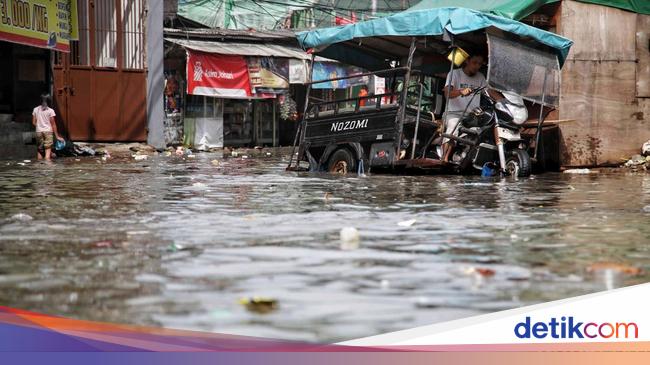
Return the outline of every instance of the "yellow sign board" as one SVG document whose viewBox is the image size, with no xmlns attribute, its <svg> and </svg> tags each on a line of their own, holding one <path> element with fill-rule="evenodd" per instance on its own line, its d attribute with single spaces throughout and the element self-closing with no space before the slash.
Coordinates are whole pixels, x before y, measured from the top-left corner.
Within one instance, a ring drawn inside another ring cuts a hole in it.
<svg viewBox="0 0 650 365">
<path fill-rule="evenodd" d="M 0 0 L 0 40 L 57 50 L 69 53 L 70 40 L 78 39 L 78 32 L 77 7 L 76 0 Z"/>
</svg>

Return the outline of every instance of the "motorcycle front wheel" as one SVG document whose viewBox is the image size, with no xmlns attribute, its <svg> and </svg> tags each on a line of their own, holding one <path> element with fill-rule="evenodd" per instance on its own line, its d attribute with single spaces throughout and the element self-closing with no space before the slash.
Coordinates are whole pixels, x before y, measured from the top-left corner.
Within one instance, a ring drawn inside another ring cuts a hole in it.
<svg viewBox="0 0 650 365">
<path fill-rule="evenodd" d="M 511 150 L 507 159 L 506 164 L 505 170 L 508 174 L 512 176 L 523 177 L 527 177 L 531 175 L 532 170 L 532 166 L 531 162 L 530 157 L 526 151 L 522 149 L 514 149 L 516 150 Z"/>
</svg>

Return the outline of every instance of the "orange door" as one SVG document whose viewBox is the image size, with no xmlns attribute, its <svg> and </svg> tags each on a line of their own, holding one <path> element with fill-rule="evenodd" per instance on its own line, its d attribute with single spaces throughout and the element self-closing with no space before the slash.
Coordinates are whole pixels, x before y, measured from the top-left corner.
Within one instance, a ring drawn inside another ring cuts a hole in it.
<svg viewBox="0 0 650 365">
<path fill-rule="evenodd" d="M 146 73 L 142 51 L 145 45 L 144 34 L 144 0 L 107 0 L 102 2 L 83 0 L 79 0 L 78 4 L 80 40 L 71 42 L 71 52 L 67 54 L 56 53 L 54 75 L 55 100 L 63 127 L 71 139 L 77 141 L 114 141 L 121 142 L 146 140 Z"/>
</svg>

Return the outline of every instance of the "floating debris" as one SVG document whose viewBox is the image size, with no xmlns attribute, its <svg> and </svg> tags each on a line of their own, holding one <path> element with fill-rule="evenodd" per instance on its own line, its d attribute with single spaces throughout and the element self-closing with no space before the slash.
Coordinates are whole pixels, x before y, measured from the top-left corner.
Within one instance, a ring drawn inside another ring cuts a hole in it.
<svg viewBox="0 0 650 365">
<path fill-rule="evenodd" d="M 138 235 L 142 235 L 147 234 L 150 232 L 147 230 L 140 230 L 138 231 L 128 231 L 126 232 L 127 236 Z"/>
<path fill-rule="evenodd" d="M 637 267 L 627 265 L 618 263 L 604 262 L 601 262 L 592 264 L 587 268 L 587 272 L 592 273 L 606 272 L 608 271 L 616 273 L 623 274 L 631 276 L 636 276 L 642 274 L 643 270 Z"/>
<path fill-rule="evenodd" d="M 242 305 L 249 311 L 261 314 L 265 314 L 273 311 L 278 309 L 278 302 L 276 299 L 268 297 L 260 297 L 256 296 L 256 297 L 241 298 L 238 302 Z"/>
<path fill-rule="evenodd" d="M 494 276 L 496 272 L 492 269 L 486 268 L 484 268 L 469 267 L 464 270 L 465 275 L 474 275 L 482 277 L 490 277 Z"/>
<path fill-rule="evenodd" d="M 354 227 L 345 227 L 340 230 L 340 236 L 341 246 L 340 246 L 342 250 L 353 250 L 359 248 L 360 236 L 359 231 Z"/>
<path fill-rule="evenodd" d="M 215 166 L 219 166 L 220 165 L 220 161 L 215 159 L 216 160 L 212 160 L 211 163 L 211 164 Z"/>
<path fill-rule="evenodd" d="M 586 268 L 587 273 L 592 274 L 597 280 L 602 280 L 607 290 L 610 290 L 621 286 L 621 281 L 626 277 L 637 276 L 642 274 L 643 270 L 640 268 L 624 264 L 608 262 L 599 262 L 591 265 Z"/>
<path fill-rule="evenodd" d="M 146 155 L 141 155 L 135 154 L 137 155 L 133 155 L 133 157 L 136 161 L 140 161 L 147 160 L 148 156 Z"/>
<path fill-rule="evenodd" d="M 650 159 L 641 155 L 633 155 L 629 160 L 625 162 L 624 166 L 627 167 L 635 169 L 641 167 L 649 162 L 650 162 Z"/>
<path fill-rule="evenodd" d="M 410 227 L 414 224 L 416 223 L 416 219 L 412 219 L 410 220 L 398 222 L 398 226 L 403 227 Z"/>
<path fill-rule="evenodd" d="M 186 158 L 192 159 L 196 158 L 196 155 L 194 154 L 190 154 L 186 156 L 188 157 Z"/>
<path fill-rule="evenodd" d="M 170 252 L 175 252 L 180 251 L 185 249 L 185 246 L 178 244 L 172 243 L 167 247 L 167 251 Z"/>
<path fill-rule="evenodd" d="M 442 300 L 438 298 L 420 297 L 419 296 L 416 300 L 415 305 L 418 308 L 429 309 L 434 308 L 438 308 L 443 306 L 447 304 Z"/>
<path fill-rule="evenodd" d="M 153 147 L 145 144 L 137 144 L 129 147 L 129 151 L 130 150 L 134 152 L 142 152 L 140 151 L 149 152 L 154 152 L 155 150 Z"/>
<path fill-rule="evenodd" d="M 112 248 L 113 246 L 113 245 L 112 241 L 108 240 L 103 240 L 105 241 L 99 241 L 92 244 L 93 247 L 100 248 Z"/>
<path fill-rule="evenodd" d="M 586 168 L 581 168 L 583 169 L 568 169 L 563 171 L 563 173 L 572 174 L 590 174 L 591 172 L 591 170 Z"/>
<path fill-rule="evenodd" d="M 491 269 L 485 268 L 476 268 L 475 271 L 477 273 L 483 277 L 490 277 L 495 275 L 495 271 Z"/>
<path fill-rule="evenodd" d="M 21 221 L 30 221 L 34 219 L 29 215 L 24 213 L 17 213 L 19 214 L 15 214 L 9 218 L 12 220 Z"/>
</svg>

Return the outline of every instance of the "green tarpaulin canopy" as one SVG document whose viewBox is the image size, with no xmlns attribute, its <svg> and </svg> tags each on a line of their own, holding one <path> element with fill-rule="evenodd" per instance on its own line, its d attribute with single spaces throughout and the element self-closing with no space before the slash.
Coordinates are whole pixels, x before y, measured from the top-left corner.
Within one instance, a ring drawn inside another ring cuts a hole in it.
<svg viewBox="0 0 650 365">
<path fill-rule="evenodd" d="M 536 11 L 540 7 L 547 4 L 559 2 L 561 0 L 423 0 L 408 10 L 417 10 L 446 7 L 464 7 L 512 19 L 518 20 L 522 19 Z M 650 0 L 577 0 L 581 2 L 589 3 L 618 8 L 643 14 L 650 14 Z"/>
<path fill-rule="evenodd" d="M 528 37 L 555 50 L 558 56 L 559 62 L 563 65 L 573 41 L 556 34 L 539 29 L 514 20 L 465 8 L 436 8 L 403 12 L 386 17 L 337 27 L 317 29 L 311 31 L 301 32 L 297 34 L 298 41 L 304 49 L 328 47 L 318 53 L 324 56 L 356 65 L 360 62 L 350 62 L 351 57 L 360 57 L 353 51 L 359 51 L 345 46 L 342 42 L 368 37 L 405 36 L 441 36 L 445 30 L 452 34 L 458 35 L 492 27 L 523 37 Z M 377 65 L 364 65 L 364 67 L 372 69 Z"/>
<path fill-rule="evenodd" d="M 334 24 L 335 17 L 351 18 L 352 12 L 357 19 L 363 19 L 388 15 L 406 9 L 401 5 L 395 4 L 395 0 L 337 0 L 334 8 L 331 0 L 271 0 L 267 1 L 253 0 L 178 0 L 177 14 L 182 17 L 211 28 L 236 29 L 273 29 L 284 28 L 289 17 L 292 28 L 306 29 Z M 375 6 L 376 12 L 371 11 L 373 2 Z"/>
</svg>

